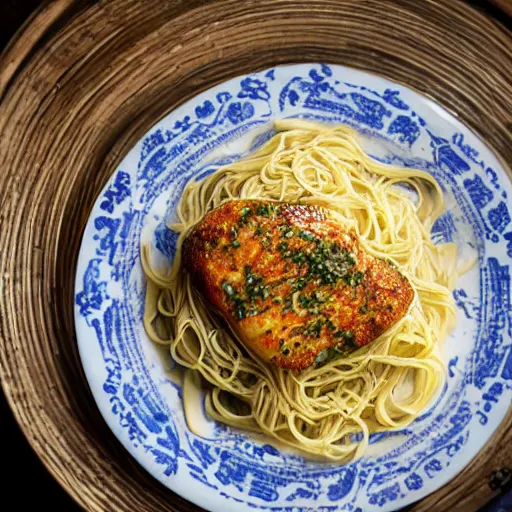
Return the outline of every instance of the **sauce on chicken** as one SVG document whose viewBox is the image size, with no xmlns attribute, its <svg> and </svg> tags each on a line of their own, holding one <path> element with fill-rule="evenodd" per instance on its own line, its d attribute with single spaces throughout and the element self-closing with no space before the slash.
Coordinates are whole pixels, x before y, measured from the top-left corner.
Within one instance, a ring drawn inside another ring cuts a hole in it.
<svg viewBox="0 0 512 512">
<path fill-rule="evenodd" d="M 314 364 L 320 365 L 334 358 L 342 357 L 374 340 L 406 314 L 414 298 L 414 291 L 408 280 L 389 262 L 373 257 L 363 250 L 355 235 L 339 224 L 328 210 L 317 206 L 249 200 L 235 200 L 223 204 L 206 215 L 194 228 L 185 241 L 183 249 L 184 263 L 198 291 L 229 323 L 245 347 L 264 360 L 282 368 L 299 371 Z"/>
</svg>

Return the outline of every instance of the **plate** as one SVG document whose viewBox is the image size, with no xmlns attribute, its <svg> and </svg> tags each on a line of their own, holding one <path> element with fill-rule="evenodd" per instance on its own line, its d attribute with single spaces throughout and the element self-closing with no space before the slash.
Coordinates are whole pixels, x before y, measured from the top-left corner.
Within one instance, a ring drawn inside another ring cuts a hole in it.
<svg viewBox="0 0 512 512">
<path fill-rule="evenodd" d="M 510 181 L 496 157 L 474 134 L 440 106 L 413 91 L 375 75 L 340 66 L 320 64 L 303 64 L 273 68 L 227 81 L 191 99 L 155 125 L 127 154 L 97 199 L 84 234 L 76 275 L 75 320 L 81 358 L 90 387 L 100 410 L 114 434 L 144 468 L 166 486 L 192 502 L 214 512 L 253 510 L 292 511 L 338 511 L 397 510 L 437 489 L 461 471 L 483 446 L 504 417 L 512 397 L 512 358 L 507 320 L 510 309 L 510 279 L 509 260 L 512 255 L 508 198 L 512 192 Z M 444 187 L 448 209 L 434 225 L 433 237 L 436 242 L 454 241 L 460 247 L 463 257 L 478 254 L 478 264 L 458 281 L 453 294 L 458 307 L 456 328 L 443 345 L 443 354 L 447 367 L 447 383 L 436 403 L 408 428 L 395 433 L 373 435 L 369 452 L 359 461 L 346 465 L 312 462 L 241 432 L 209 421 L 206 437 L 197 437 L 188 430 L 183 414 L 180 385 L 168 377 L 171 360 L 147 339 L 142 324 L 145 285 L 140 262 L 140 242 L 149 240 L 160 260 L 173 259 L 176 238 L 167 226 L 187 179 L 206 173 L 253 150 L 271 136 L 273 121 L 287 116 L 354 125 L 362 135 L 366 149 L 379 159 L 429 170 Z"/>
</svg>

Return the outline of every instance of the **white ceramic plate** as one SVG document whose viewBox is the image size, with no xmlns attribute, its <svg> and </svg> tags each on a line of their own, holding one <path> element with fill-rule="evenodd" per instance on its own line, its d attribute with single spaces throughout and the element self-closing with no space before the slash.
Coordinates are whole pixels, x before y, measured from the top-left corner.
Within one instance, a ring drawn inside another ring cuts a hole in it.
<svg viewBox="0 0 512 512">
<path fill-rule="evenodd" d="M 432 492 L 454 477 L 478 452 L 502 420 L 512 400 L 512 368 L 510 306 L 510 258 L 512 254 L 511 218 L 507 204 L 511 189 L 510 180 L 491 151 L 463 125 L 435 103 L 406 88 L 370 74 L 338 66 L 307 64 L 276 68 L 231 80 L 195 97 L 160 121 L 129 152 L 98 198 L 84 234 L 76 278 L 76 329 L 84 368 L 97 404 L 111 429 L 136 460 L 166 486 L 196 504 L 215 512 L 239 512 L 257 509 L 279 512 L 395 510 Z M 365 149 L 378 158 L 428 170 L 445 188 L 448 210 L 437 222 L 432 233 L 436 242 L 456 241 L 464 258 L 476 250 L 479 264 L 458 281 L 454 294 L 458 307 L 457 327 L 442 348 L 448 371 L 447 385 L 437 403 L 406 430 L 386 435 L 374 435 L 368 455 L 349 465 L 309 462 L 236 430 L 205 421 L 206 437 L 199 438 L 188 430 L 183 413 L 180 388 L 166 376 L 171 360 L 147 339 L 142 324 L 145 284 L 140 263 L 140 240 L 150 240 L 162 261 L 173 257 L 176 238 L 165 226 L 188 179 L 237 158 L 268 139 L 275 119 L 297 116 L 336 123 L 350 123 L 364 134 Z"/>
</svg>

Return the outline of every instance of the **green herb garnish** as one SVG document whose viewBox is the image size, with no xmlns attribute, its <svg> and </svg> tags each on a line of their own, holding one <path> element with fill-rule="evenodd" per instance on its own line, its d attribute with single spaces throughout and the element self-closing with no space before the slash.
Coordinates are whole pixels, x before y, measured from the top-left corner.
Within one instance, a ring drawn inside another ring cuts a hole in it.
<svg viewBox="0 0 512 512">
<path fill-rule="evenodd" d="M 318 338 L 319 337 L 320 337 L 322 326 L 323 328 L 324 322 L 322 319 L 320 319 L 306 327 L 304 331 L 304 335 L 314 336 Z"/>
<path fill-rule="evenodd" d="M 222 284 L 222 287 L 226 294 L 227 295 L 230 297 L 234 295 L 235 294 L 235 290 L 232 285 L 231 285 L 226 281 L 225 280 Z"/>
<path fill-rule="evenodd" d="M 292 261 L 296 264 L 300 265 L 306 262 L 306 255 L 304 252 L 300 251 L 299 251 L 292 255 Z"/>
<path fill-rule="evenodd" d="M 305 231 L 301 231 L 299 235 L 300 237 L 301 238 L 307 241 L 313 241 L 315 238 L 313 234 L 309 232 Z"/>
<path fill-rule="evenodd" d="M 276 211 L 277 207 L 271 204 L 268 204 L 264 205 L 259 205 L 257 209 L 257 215 L 269 217 L 271 217 L 275 211 Z"/>
<path fill-rule="evenodd" d="M 296 279 L 293 285 L 294 292 L 295 291 L 299 291 L 305 288 L 308 282 L 308 280 L 307 279 L 303 277 L 300 277 Z"/>
<path fill-rule="evenodd" d="M 326 324 L 327 328 L 332 331 L 336 329 L 336 327 L 333 322 L 329 319 L 327 319 Z"/>
<path fill-rule="evenodd" d="M 339 330 L 333 334 L 334 337 L 343 339 L 345 341 L 351 341 L 354 339 L 354 335 L 352 331 L 348 330 Z"/>
<path fill-rule="evenodd" d="M 316 366 L 322 365 L 323 364 L 327 362 L 329 357 L 329 349 L 325 349 L 320 352 L 316 355 L 315 362 Z"/>
</svg>

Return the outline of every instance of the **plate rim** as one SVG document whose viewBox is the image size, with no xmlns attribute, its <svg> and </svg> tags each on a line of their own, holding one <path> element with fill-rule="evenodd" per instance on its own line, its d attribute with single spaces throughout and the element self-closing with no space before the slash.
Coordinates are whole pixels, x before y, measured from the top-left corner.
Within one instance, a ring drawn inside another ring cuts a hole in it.
<svg viewBox="0 0 512 512">
<path fill-rule="evenodd" d="M 320 66 L 319 62 L 301 62 L 301 63 L 281 65 L 251 73 L 235 76 L 206 89 L 191 97 L 174 109 L 158 120 L 132 145 L 106 182 L 104 186 L 97 196 L 88 218 L 80 247 L 77 269 L 75 276 L 75 296 L 83 287 L 83 274 L 79 276 L 79 268 L 84 267 L 83 262 L 90 259 L 85 257 L 84 241 L 94 216 L 100 212 L 99 207 L 100 202 L 106 190 L 111 186 L 116 174 L 132 155 L 140 156 L 140 148 L 145 138 L 158 129 L 168 127 L 170 119 L 179 111 L 192 108 L 194 103 L 199 104 L 208 94 L 212 95 L 220 88 L 241 80 L 247 77 L 262 74 L 272 69 Z M 81 361 L 84 368 L 88 384 L 97 405 L 104 419 L 116 437 L 123 445 L 137 463 L 161 483 L 187 500 L 201 507 L 208 507 L 208 499 L 198 498 L 191 488 L 189 492 L 182 486 L 171 484 L 171 480 L 162 476 L 162 472 L 155 471 L 153 464 L 142 459 L 120 427 L 117 420 L 105 403 L 101 403 L 100 393 L 90 380 L 93 370 L 87 369 L 85 346 L 77 328 L 76 333 Z M 501 165 L 502 163 L 495 151 L 483 140 L 481 136 L 463 123 L 452 113 L 443 106 L 433 99 L 412 88 L 374 73 L 343 65 L 329 64 L 331 67 L 366 76 L 373 80 L 381 81 L 391 87 L 414 97 L 419 102 L 423 103 L 430 109 L 435 111 L 455 128 L 471 134 Z M 440 484 L 429 491 L 420 491 L 419 496 L 414 495 L 413 499 L 404 499 L 400 506 L 407 506 L 436 492 L 466 469 L 471 462 L 476 458 L 506 419 L 506 413 L 500 422 L 496 424 L 486 442 L 481 448 L 462 464 L 459 470 L 452 474 L 440 479 Z M 79 318 L 79 310 L 75 303 L 75 326 Z M 506 172 L 506 165 L 503 169 L 511 182 L 510 177 Z M 303 510 L 302 506 L 298 506 L 297 510 Z M 229 506 L 224 510 L 232 510 Z M 249 510 L 249 505 L 243 504 Z M 221 509 L 214 508 L 215 512 Z"/>
</svg>

